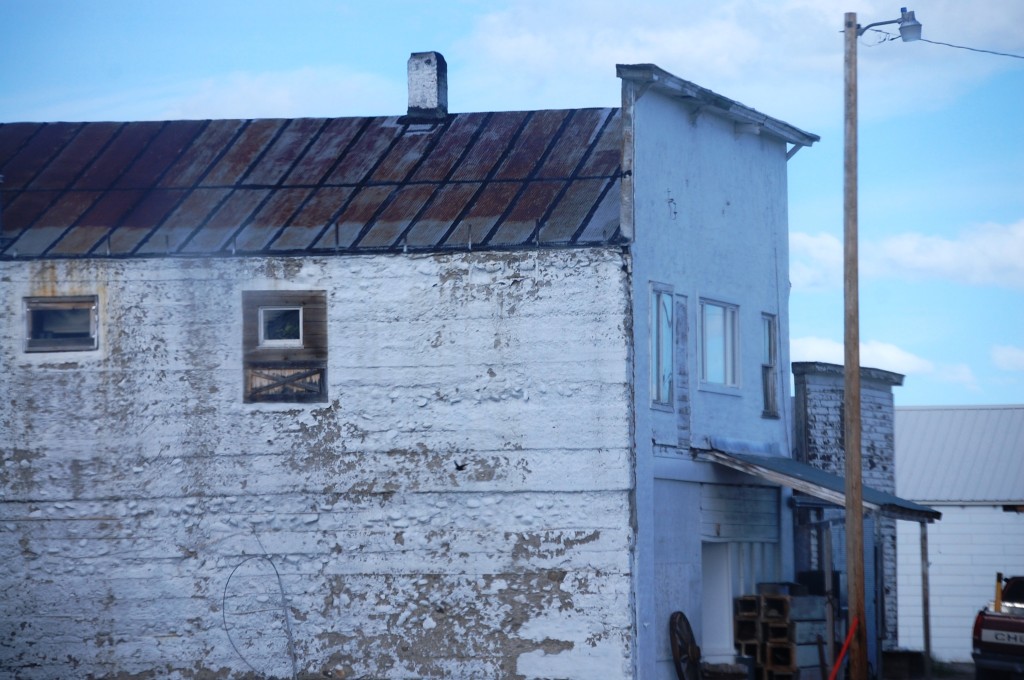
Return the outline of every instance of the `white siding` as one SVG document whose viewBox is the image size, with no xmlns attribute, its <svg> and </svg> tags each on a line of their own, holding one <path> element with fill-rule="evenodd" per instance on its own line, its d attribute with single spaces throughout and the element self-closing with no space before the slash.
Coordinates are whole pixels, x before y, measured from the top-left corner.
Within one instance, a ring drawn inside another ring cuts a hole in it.
<svg viewBox="0 0 1024 680">
<path fill-rule="evenodd" d="M 1004 512 L 1001 507 L 981 506 L 933 506 L 942 513 L 942 521 L 928 526 L 931 627 L 933 656 L 942 661 L 970 661 L 972 625 L 976 612 L 993 599 L 996 572 L 1012 575 L 1024 574 L 1024 514 Z M 924 649 L 921 598 L 920 531 L 916 523 L 898 522 L 898 568 L 899 634 L 900 648 Z"/>
<path fill-rule="evenodd" d="M 0 549 L 6 557 L 0 581 L 0 665 L 26 678 L 146 673 L 169 677 L 249 672 L 290 677 L 292 648 L 299 674 L 333 673 L 333 677 L 629 677 L 632 671 L 630 394 L 628 288 L 620 251 L 598 249 L 397 257 L 5 262 L 0 335 L 2 454 L 0 473 Z M 272 288 L 327 290 L 329 402 L 322 404 L 243 404 L 242 395 L 241 291 Z M 91 353 L 23 354 L 22 296 L 86 294 L 100 295 L 100 349 Z"/>
</svg>

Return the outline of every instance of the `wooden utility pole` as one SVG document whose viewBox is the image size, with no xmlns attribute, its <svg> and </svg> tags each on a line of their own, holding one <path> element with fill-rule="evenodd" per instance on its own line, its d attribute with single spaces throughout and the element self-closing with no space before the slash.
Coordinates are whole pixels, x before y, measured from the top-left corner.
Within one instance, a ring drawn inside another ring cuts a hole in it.
<svg viewBox="0 0 1024 680">
<path fill-rule="evenodd" d="M 845 13 L 845 113 L 844 186 L 844 440 L 845 466 L 845 516 L 849 621 L 858 625 L 850 646 L 850 679 L 867 680 L 867 658 L 865 602 L 861 446 L 861 401 L 860 378 L 858 270 L 857 103 L 857 43 L 859 35 L 856 13 Z"/>
</svg>

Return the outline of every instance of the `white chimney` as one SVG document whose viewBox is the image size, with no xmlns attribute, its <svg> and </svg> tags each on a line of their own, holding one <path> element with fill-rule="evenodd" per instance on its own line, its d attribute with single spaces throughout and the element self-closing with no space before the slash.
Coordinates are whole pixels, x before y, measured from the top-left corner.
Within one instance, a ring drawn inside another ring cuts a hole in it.
<svg viewBox="0 0 1024 680">
<path fill-rule="evenodd" d="M 443 55 L 437 52 L 420 52 L 411 54 L 408 63 L 408 88 L 409 92 L 408 115 L 415 118 L 441 120 L 446 117 L 448 112 L 447 91 L 447 65 Z"/>
</svg>

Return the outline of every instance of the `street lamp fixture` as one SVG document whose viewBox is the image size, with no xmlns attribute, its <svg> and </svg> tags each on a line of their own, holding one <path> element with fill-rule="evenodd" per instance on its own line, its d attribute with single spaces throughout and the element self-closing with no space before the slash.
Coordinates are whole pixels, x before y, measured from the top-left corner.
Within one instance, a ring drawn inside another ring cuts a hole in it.
<svg viewBox="0 0 1024 680">
<path fill-rule="evenodd" d="M 903 42 L 911 42 L 921 39 L 922 25 L 916 19 L 914 11 L 908 11 L 906 7 L 901 7 L 901 17 L 897 19 L 872 23 L 863 27 L 857 26 L 857 36 L 863 35 L 868 30 L 874 27 L 884 25 L 899 24 L 900 35 Z"/>
<path fill-rule="evenodd" d="M 849 620 L 854 628 L 850 646 L 849 677 L 853 680 L 864 680 L 868 677 L 864 576 L 863 510 L 861 447 L 861 410 L 857 233 L 858 229 L 857 178 L 857 39 L 871 27 L 898 23 L 902 41 L 907 42 L 921 39 L 921 26 L 912 12 L 903 7 L 900 18 L 859 26 L 855 13 L 845 13 L 845 51 L 844 210 L 844 399 L 845 515 Z M 926 621 L 926 673 L 930 678 L 930 647 Z"/>
</svg>

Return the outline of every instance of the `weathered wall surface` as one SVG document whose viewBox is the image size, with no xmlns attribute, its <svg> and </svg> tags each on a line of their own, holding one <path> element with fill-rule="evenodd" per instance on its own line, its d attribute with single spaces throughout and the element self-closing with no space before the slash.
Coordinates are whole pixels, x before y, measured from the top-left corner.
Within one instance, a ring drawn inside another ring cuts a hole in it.
<svg viewBox="0 0 1024 680">
<path fill-rule="evenodd" d="M 797 451 L 799 460 L 845 478 L 845 458 L 843 432 L 844 408 L 843 366 L 809 362 L 793 364 L 796 390 L 795 403 Z M 878 369 L 861 368 L 861 420 L 862 484 L 895 495 L 894 401 L 892 387 L 902 384 L 903 376 Z M 882 551 L 882 578 L 884 618 L 882 637 L 883 649 L 898 647 L 898 609 L 896 581 L 896 520 L 878 517 L 876 521 L 878 536 Z M 842 546 L 834 538 L 833 549 L 838 551 Z M 797 557 L 798 562 L 807 562 L 807 554 Z M 869 545 L 872 536 L 865 536 L 865 543 Z M 837 570 L 845 570 L 844 565 L 836 565 Z"/>
<path fill-rule="evenodd" d="M 629 291 L 621 252 L 597 249 L 409 257 L 372 256 L 313 259 L 103 260 L 3 263 L 0 341 L 0 541 L 6 564 L 0 575 L 0 669 L 9 677 L 237 677 L 252 671 L 268 677 L 337 677 L 614 678 L 632 674 L 633 637 L 631 600 Z M 242 398 L 241 290 L 278 289 L 327 290 L 329 402 L 318 404 L 244 404 Z M 98 294 L 100 308 L 99 349 L 88 353 L 24 354 L 24 295 Z"/>
</svg>

